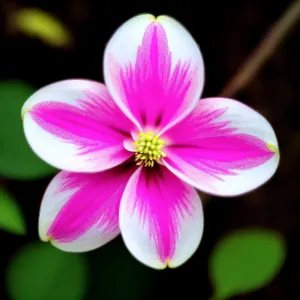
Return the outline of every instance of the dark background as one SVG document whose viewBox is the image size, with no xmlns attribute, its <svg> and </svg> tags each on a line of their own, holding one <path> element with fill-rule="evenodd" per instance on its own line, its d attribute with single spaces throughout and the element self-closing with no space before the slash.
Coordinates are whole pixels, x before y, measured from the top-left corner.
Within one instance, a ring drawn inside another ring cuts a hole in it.
<svg viewBox="0 0 300 300">
<path fill-rule="evenodd" d="M 271 26 L 289 4 L 287 0 L 268 1 L 264 0 L 214 1 L 189 0 L 179 1 L 122 1 L 80 0 L 6 1 L 0 0 L 0 79 L 20 79 L 25 80 L 37 88 L 56 81 L 69 78 L 88 78 L 103 82 L 102 67 L 102 57 L 105 45 L 118 26 L 131 17 L 139 13 L 167 14 L 177 19 L 189 29 L 202 50 L 206 68 L 206 83 L 203 96 L 216 96 L 235 73 Z M 209 280 L 207 264 L 210 251 L 220 236 L 231 230 L 248 226 L 261 226 L 277 230 L 283 235 L 287 244 L 287 259 L 280 273 L 269 285 L 254 293 L 235 297 L 234 299 L 254 299 L 287 300 L 300 298 L 300 246 L 298 242 L 300 235 L 300 177 L 299 173 L 300 153 L 300 120 L 299 116 L 300 74 L 300 26 L 296 26 L 284 43 L 265 64 L 262 69 L 244 89 L 233 97 L 242 101 L 257 110 L 269 120 L 277 134 L 281 155 L 280 167 L 274 177 L 261 188 L 241 197 L 233 198 L 211 198 L 205 202 L 205 227 L 203 240 L 197 252 L 186 264 L 176 270 L 154 271 L 140 264 L 132 258 L 119 238 L 100 249 L 87 254 L 90 265 L 90 277 L 91 289 L 85 299 L 116 299 L 102 293 L 102 284 L 114 288 L 114 281 L 105 280 L 107 268 L 101 271 L 101 264 L 108 261 L 112 263 L 110 278 L 122 267 L 130 277 L 130 272 L 142 272 L 144 277 L 143 286 L 128 286 L 124 277 L 124 289 L 144 289 L 142 300 L 153 299 L 172 299 L 179 297 L 186 299 L 209 299 L 212 289 Z M 10 13 L 15 7 L 34 5 L 58 16 L 70 29 L 75 39 L 74 45 L 69 49 L 62 50 L 47 46 L 38 40 L 20 36 L 10 36 L 7 31 L 7 22 Z M 0 300 L 8 298 L 4 283 L 5 269 L 11 256 L 24 244 L 37 239 L 37 223 L 40 200 L 51 177 L 28 182 L 3 179 L 7 188 L 17 199 L 25 216 L 28 233 L 27 237 L 19 237 L 0 231 Z M 113 266 L 114 255 L 124 257 L 125 265 Z"/>
</svg>

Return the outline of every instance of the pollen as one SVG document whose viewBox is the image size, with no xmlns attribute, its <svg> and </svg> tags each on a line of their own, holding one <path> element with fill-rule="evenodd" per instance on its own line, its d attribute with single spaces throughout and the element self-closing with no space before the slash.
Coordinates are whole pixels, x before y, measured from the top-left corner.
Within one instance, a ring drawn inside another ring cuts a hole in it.
<svg viewBox="0 0 300 300">
<path fill-rule="evenodd" d="M 143 163 L 145 167 L 154 167 L 156 161 L 157 163 L 161 157 L 166 157 L 166 155 L 162 150 L 165 143 L 165 141 L 161 139 L 160 139 L 158 135 L 153 135 L 153 133 L 152 132 L 142 133 L 143 132 L 139 133 L 139 140 L 133 143 L 136 147 L 135 160 L 137 165 L 142 165 Z"/>
</svg>

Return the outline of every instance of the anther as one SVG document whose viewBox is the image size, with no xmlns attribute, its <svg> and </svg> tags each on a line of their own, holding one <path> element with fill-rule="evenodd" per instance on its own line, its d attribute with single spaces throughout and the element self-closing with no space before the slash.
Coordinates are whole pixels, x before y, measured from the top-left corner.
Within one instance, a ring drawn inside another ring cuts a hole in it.
<svg viewBox="0 0 300 300">
<path fill-rule="evenodd" d="M 152 132 L 142 133 L 143 132 L 139 133 L 139 140 L 134 142 L 133 144 L 135 145 L 136 149 L 135 160 L 137 165 L 142 165 L 143 163 L 145 167 L 154 167 L 156 161 L 157 163 L 161 157 L 166 157 L 166 155 L 162 150 L 164 144 L 165 144 L 164 140 L 162 140 L 157 136 L 153 136 Z"/>
</svg>

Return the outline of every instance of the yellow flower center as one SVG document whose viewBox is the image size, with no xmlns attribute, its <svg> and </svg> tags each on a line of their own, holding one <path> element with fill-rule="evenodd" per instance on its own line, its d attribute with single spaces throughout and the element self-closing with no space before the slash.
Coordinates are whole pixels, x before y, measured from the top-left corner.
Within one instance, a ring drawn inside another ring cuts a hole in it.
<svg viewBox="0 0 300 300">
<path fill-rule="evenodd" d="M 153 167 L 156 161 L 157 162 L 162 157 L 166 157 L 166 155 L 162 150 L 163 147 L 165 143 L 164 140 L 160 139 L 158 135 L 154 136 L 152 132 L 142 133 L 143 132 L 139 133 L 139 140 L 133 143 L 136 147 L 135 160 L 137 165 L 145 164 L 143 165 L 146 167 Z"/>
</svg>

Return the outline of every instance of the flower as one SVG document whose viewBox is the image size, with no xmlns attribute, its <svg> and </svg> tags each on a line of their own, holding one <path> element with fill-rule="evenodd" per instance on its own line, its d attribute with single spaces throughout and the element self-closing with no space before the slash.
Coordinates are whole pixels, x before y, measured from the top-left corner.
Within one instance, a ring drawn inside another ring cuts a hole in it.
<svg viewBox="0 0 300 300">
<path fill-rule="evenodd" d="M 56 247 L 65 251 L 79 252 L 91 250 L 101 246 L 117 236 L 120 232 L 129 251 L 141 262 L 153 268 L 177 267 L 186 261 L 198 247 L 203 233 L 203 215 L 201 201 L 194 188 L 216 195 L 231 196 L 243 194 L 263 184 L 275 173 L 279 160 L 278 144 L 272 127 L 261 115 L 245 105 L 234 100 L 222 98 L 209 98 L 198 101 L 204 85 L 204 70 L 202 57 L 198 46 L 186 29 L 175 20 L 167 16 L 154 17 L 148 14 L 143 14 L 134 17 L 123 24 L 114 34 L 106 46 L 104 57 L 104 75 L 106 86 L 97 82 L 81 79 L 60 81 L 42 88 L 32 95 L 23 106 L 22 113 L 26 138 L 35 153 L 50 164 L 63 170 L 49 184 L 42 201 L 39 219 L 39 236 L 44 241 L 50 241 Z"/>
</svg>

